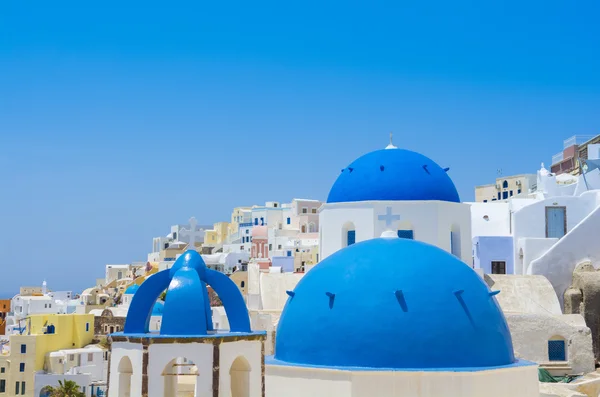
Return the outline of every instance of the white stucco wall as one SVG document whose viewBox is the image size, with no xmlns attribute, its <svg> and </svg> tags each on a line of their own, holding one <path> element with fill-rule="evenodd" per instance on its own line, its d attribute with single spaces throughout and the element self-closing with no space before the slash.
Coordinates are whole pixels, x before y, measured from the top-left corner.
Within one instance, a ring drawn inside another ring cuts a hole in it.
<svg viewBox="0 0 600 397">
<path fill-rule="evenodd" d="M 474 372 L 406 372 L 402 371 L 394 372 L 371 371 L 365 372 L 266 365 L 266 397 L 329 397 L 333 396 L 346 397 L 442 397 L 539 397 L 537 366 L 530 366 Z"/>
<path fill-rule="evenodd" d="M 305 273 L 259 273 L 260 283 L 260 289 L 261 309 L 269 311 L 276 310 L 282 311 L 288 297 L 286 293 L 287 290 L 293 290 Z"/>
<path fill-rule="evenodd" d="M 525 314 L 505 313 L 511 333 L 515 355 L 520 358 L 542 364 L 549 363 L 548 350 L 548 341 L 557 337 L 564 339 L 566 343 L 566 352 L 568 363 L 571 369 L 566 369 L 565 373 L 573 374 L 593 372 L 595 368 L 591 334 L 590 329 L 586 327 L 582 315 L 549 315 L 534 313 Z"/>
<path fill-rule="evenodd" d="M 522 238 L 516 240 L 515 251 L 515 260 L 514 264 L 515 270 L 515 274 L 522 274 L 520 275 L 528 274 L 528 269 L 531 262 L 538 258 L 548 251 L 558 240 L 557 238 Z"/>
<path fill-rule="evenodd" d="M 385 215 L 388 207 L 392 208 L 392 215 L 400 215 L 400 220 L 394 220 L 389 228 L 393 230 L 404 229 L 412 229 L 414 234 L 414 239 L 435 245 L 451 253 L 451 231 L 456 230 L 460 236 L 460 258 L 468 264 L 472 264 L 471 235 L 471 208 L 470 204 L 435 201 L 365 201 L 348 203 L 327 203 L 322 206 L 319 215 L 319 220 L 321 233 L 320 240 L 320 259 L 322 260 L 345 246 L 347 225 L 352 224 L 356 234 L 356 242 L 377 238 L 388 228 L 385 221 L 379 219 L 379 215 Z"/>
<path fill-rule="evenodd" d="M 120 375 L 118 369 L 122 359 L 127 356 L 131 361 L 133 371 L 131 377 L 131 389 L 130 397 L 141 396 L 142 390 L 142 368 L 143 354 L 142 345 L 140 344 L 125 342 L 114 342 L 111 347 L 110 378 L 110 385 L 108 397 L 120 397 L 119 390 Z"/>
<path fill-rule="evenodd" d="M 506 202 L 491 203 L 468 203 L 471 207 L 472 236 L 506 236 L 510 235 L 510 217 L 509 204 Z"/>
<path fill-rule="evenodd" d="M 262 397 L 262 372 L 261 341 L 237 341 L 235 342 L 222 343 L 220 346 L 220 360 L 219 365 L 220 369 L 219 392 L 220 397 L 232 397 L 232 375 L 235 370 L 233 366 L 235 360 L 241 357 L 250 367 L 247 375 L 248 385 L 248 393 L 244 396 L 251 397 Z"/>
<path fill-rule="evenodd" d="M 573 271 L 578 264 L 585 261 L 590 261 L 592 265 L 597 269 L 600 265 L 600 245 L 597 240 L 600 230 L 600 207 L 598 207 L 566 235 L 562 238 L 543 255 L 530 263 L 528 270 L 528 274 L 541 274 L 547 277 L 554 287 L 559 300 L 563 305 L 564 297 L 564 293 L 571 283 Z"/>
<path fill-rule="evenodd" d="M 495 296 L 504 313 L 534 313 L 548 315 L 561 315 L 562 313 L 559 302 L 553 287 L 549 281 L 544 277 L 539 275 L 500 275 L 490 274 L 485 276 L 486 280 L 491 290 L 499 290 L 502 292 Z"/>
</svg>

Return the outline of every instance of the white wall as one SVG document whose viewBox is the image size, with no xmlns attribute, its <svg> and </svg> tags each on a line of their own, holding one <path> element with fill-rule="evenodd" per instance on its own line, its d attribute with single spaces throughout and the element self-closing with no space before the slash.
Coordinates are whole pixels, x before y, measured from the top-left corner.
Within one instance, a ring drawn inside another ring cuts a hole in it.
<svg viewBox="0 0 600 397">
<path fill-rule="evenodd" d="M 506 317 L 511 333 L 515 355 L 520 358 L 541 364 L 549 363 L 548 348 L 548 340 L 559 337 L 565 340 L 568 364 L 572 368 L 561 375 L 593 372 L 595 370 L 591 331 L 585 324 L 582 316 L 578 314 L 570 315 L 560 315 L 556 316 L 545 314 L 535 313 L 523 314 L 507 313 Z"/>
<path fill-rule="evenodd" d="M 262 397 L 262 360 L 261 355 L 262 345 L 261 341 L 245 341 L 241 341 L 220 343 L 220 358 L 219 365 L 220 369 L 219 392 L 219 397 L 232 397 L 232 387 L 231 376 L 233 363 L 240 356 L 244 358 L 250 366 L 250 370 L 248 376 L 249 385 L 248 386 L 249 390 L 248 397 Z"/>
<path fill-rule="evenodd" d="M 600 207 L 598 207 L 583 221 L 562 238 L 543 255 L 530 263 L 528 270 L 528 274 L 541 274 L 546 276 L 554 287 L 562 306 L 564 299 L 564 293 L 571 284 L 573 271 L 578 264 L 585 261 L 590 261 L 595 268 L 600 267 L 600 245 L 598 242 L 598 237 L 600 230 Z"/>
<path fill-rule="evenodd" d="M 259 276 L 260 278 L 260 283 L 261 309 L 269 311 L 281 311 L 287 301 L 288 296 L 286 293 L 287 290 L 293 290 L 305 273 L 263 273 L 261 272 Z"/>
<path fill-rule="evenodd" d="M 472 236 L 510 236 L 510 215 L 509 204 L 505 202 L 491 203 L 469 203 L 471 207 Z"/>
<path fill-rule="evenodd" d="M 108 397 L 123 397 L 119 395 L 119 385 L 120 375 L 118 370 L 120 362 L 124 357 L 128 357 L 131 361 L 133 372 L 131 378 L 131 391 L 130 396 L 133 397 L 141 396 L 142 392 L 142 378 L 143 348 L 141 344 L 125 342 L 113 342 L 111 348 L 110 377 L 110 381 Z"/>
<path fill-rule="evenodd" d="M 328 397 L 332 396 L 357 397 L 441 397 L 539 397 L 537 366 L 533 365 L 513 368 L 473 372 L 409 371 L 386 372 L 380 371 L 367 371 L 359 372 L 287 366 L 266 365 L 266 397 L 306 397 Z"/>
<path fill-rule="evenodd" d="M 392 230 L 407 229 L 412 229 L 414 233 L 414 239 L 435 245 L 451 253 L 451 233 L 453 229 L 460 230 L 460 257 L 465 263 L 472 264 L 471 233 L 471 206 L 467 204 L 436 201 L 366 201 L 353 203 L 325 203 L 321 208 L 319 221 L 321 230 L 320 243 L 320 260 L 324 259 L 345 246 L 347 224 L 353 224 L 356 235 L 356 242 L 377 238 L 388 228 L 385 221 L 379 219 L 380 215 L 386 214 L 387 208 L 391 207 L 393 215 L 399 215 L 400 219 L 393 222 L 391 226 Z"/>
</svg>

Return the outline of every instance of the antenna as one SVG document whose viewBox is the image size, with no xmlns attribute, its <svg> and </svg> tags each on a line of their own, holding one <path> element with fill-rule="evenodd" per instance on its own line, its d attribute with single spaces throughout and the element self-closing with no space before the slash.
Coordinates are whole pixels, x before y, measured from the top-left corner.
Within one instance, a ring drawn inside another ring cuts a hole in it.
<svg viewBox="0 0 600 397">
<path fill-rule="evenodd" d="M 497 170 L 497 174 L 498 176 L 502 176 L 502 169 L 500 168 L 498 169 Z"/>
</svg>

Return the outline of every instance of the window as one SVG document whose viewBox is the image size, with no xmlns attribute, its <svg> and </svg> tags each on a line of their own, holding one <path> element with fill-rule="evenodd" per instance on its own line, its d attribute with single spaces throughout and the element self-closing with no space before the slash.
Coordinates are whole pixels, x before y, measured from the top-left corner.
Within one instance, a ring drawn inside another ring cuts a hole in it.
<svg viewBox="0 0 600 397">
<path fill-rule="evenodd" d="M 278 250 L 281 250 L 282 249 L 282 245 L 278 245 Z"/>
<path fill-rule="evenodd" d="M 565 340 L 548 340 L 548 355 L 549 361 L 566 361 L 566 357 Z"/>
<path fill-rule="evenodd" d="M 18 395 L 20 390 L 20 384 L 18 380 L 16 383 L 15 381 L 15 395 Z"/>
<path fill-rule="evenodd" d="M 94 361 L 93 358 L 93 353 L 88 353 L 87 361 L 89 362 L 93 362 Z"/>
<path fill-rule="evenodd" d="M 255 218 L 254 221 L 254 225 L 258 225 L 258 218 Z"/>
<path fill-rule="evenodd" d="M 4 380 L 0 380 L 0 393 L 5 393 L 6 391 L 6 381 Z"/>
<path fill-rule="evenodd" d="M 1 367 L 3 368 L 0 368 L 0 373 L 5 373 L 5 367 Z"/>
<path fill-rule="evenodd" d="M 26 390 L 25 386 L 25 382 L 23 382 L 25 381 L 21 382 L 21 394 L 24 395 Z"/>
<path fill-rule="evenodd" d="M 510 190 L 509 193 L 509 194 L 512 198 L 513 194 L 513 190 Z"/>
<path fill-rule="evenodd" d="M 566 213 L 566 207 L 546 207 L 546 238 L 560 238 L 564 236 L 567 232 Z"/>
<path fill-rule="evenodd" d="M 508 191 L 504 191 L 503 193 L 502 191 L 502 197 L 503 199 L 507 199 L 508 197 Z"/>
<path fill-rule="evenodd" d="M 86 332 L 89 332 L 89 323 L 86 323 Z"/>
<path fill-rule="evenodd" d="M 355 230 L 349 230 L 347 233 L 347 246 L 349 246 L 355 243 Z"/>
<path fill-rule="evenodd" d="M 492 261 L 491 264 L 492 274 L 506 274 L 506 262 L 504 261 Z"/>
<path fill-rule="evenodd" d="M 48 308 L 52 308 L 52 305 L 51 304 L 47 305 L 50 307 Z"/>
<path fill-rule="evenodd" d="M 508 188 L 508 182 L 505 180 L 503 183 L 503 188 Z"/>
<path fill-rule="evenodd" d="M 274 207 L 277 208 L 278 206 L 278 204 L 276 203 L 274 203 Z"/>
<path fill-rule="evenodd" d="M 264 218 L 262 217 L 260 218 L 261 226 L 264 226 Z"/>
<path fill-rule="evenodd" d="M 272 252 L 272 244 L 269 244 L 268 248 L 270 252 L 271 250 Z"/>
<path fill-rule="evenodd" d="M 249 234 L 249 229 L 246 229 L 245 232 L 247 234 Z"/>
<path fill-rule="evenodd" d="M 73 361 L 75 360 L 75 356 L 74 354 L 70 354 L 69 357 L 69 361 Z"/>
<path fill-rule="evenodd" d="M 45 308 L 48 308 L 48 306 L 49 305 L 45 304 Z"/>
<path fill-rule="evenodd" d="M 488 202 L 488 200 L 483 200 L 484 203 Z"/>
<path fill-rule="evenodd" d="M 500 200 L 501 200 L 501 192 L 498 192 L 497 195 L 497 199 Z"/>
<path fill-rule="evenodd" d="M 26 354 L 26 346 L 25 344 L 21 344 L 21 354 Z"/>
<path fill-rule="evenodd" d="M 240 283 L 241 288 L 244 288 L 245 286 L 245 281 L 241 281 L 241 285 Z"/>
<path fill-rule="evenodd" d="M 308 212 L 308 208 L 304 207 L 302 209 L 302 214 L 307 214 Z"/>
<path fill-rule="evenodd" d="M 20 363 L 19 371 L 21 372 L 25 372 L 25 363 Z"/>
<path fill-rule="evenodd" d="M 291 251 L 287 251 L 287 255 L 288 257 L 292 256 L 292 252 Z"/>
<path fill-rule="evenodd" d="M 317 208 L 312 208 L 311 211 L 314 215 L 315 214 L 317 213 Z"/>
<path fill-rule="evenodd" d="M 287 217 L 287 221 L 286 221 L 289 226 L 291 223 L 291 218 L 289 217 Z"/>
<path fill-rule="evenodd" d="M 401 238 L 410 239 L 414 239 L 413 231 L 411 230 L 398 230 L 397 233 L 398 237 Z"/>
</svg>

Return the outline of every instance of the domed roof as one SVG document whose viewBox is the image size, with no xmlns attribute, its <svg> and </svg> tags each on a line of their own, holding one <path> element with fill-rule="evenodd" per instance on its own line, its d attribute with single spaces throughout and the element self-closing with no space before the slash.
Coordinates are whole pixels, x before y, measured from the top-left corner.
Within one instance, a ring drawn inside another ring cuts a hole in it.
<svg viewBox="0 0 600 397">
<path fill-rule="evenodd" d="M 377 238 L 352 245 L 339 251 L 325 259 L 303 277 L 289 297 L 279 322 L 277 331 L 275 359 L 288 363 L 318 366 L 408 369 L 473 368 L 509 365 L 515 362 L 511 337 L 505 318 L 496 300 L 482 279 L 467 265 L 452 255 L 434 246 L 413 240 L 396 238 Z"/>
<path fill-rule="evenodd" d="M 188 336 L 195 336 L 206 335 L 212 331 L 212 313 L 206 285 L 211 286 L 219 296 L 227 313 L 231 332 L 250 332 L 250 322 L 247 309 L 242 295 L 236 284 L 223 273 L 207 268 L 201 256 L 194 250 L 188 250 L 177 259 L 171 268 L 154 274 L 146 279 L 134 295 L 128 311 L 123 334 L 145 334 L 149 332 L 149 323 L 152 315 L 162 315 L 162 322 L 159 335 Z M 164 290 L 167 290 L 165 302 L 156 302 Z"/>
<path fill-rule="evenodd" d="M 447 172 L 432 160 L 421 154 L 412 151 L 393 148 L 374 151 L 361 156 L 343 170 L 331 188 L 327 201 L 329 203 L 367 201 L 436 200 L 454 202 L 461 202 L 458 193 L 452 181 Z"/>
<path fill-rule="evenodd" d="M 125 290 L 124 294 L 131 295 L 133 295 L 139 290 L 140 286 L 136 284 L 134 284 L 130 286 Z"/>
</svg>

